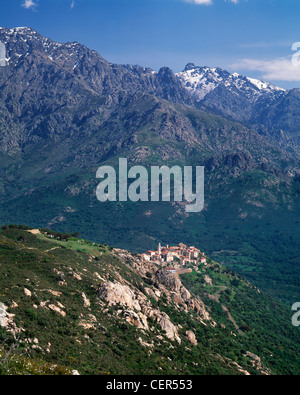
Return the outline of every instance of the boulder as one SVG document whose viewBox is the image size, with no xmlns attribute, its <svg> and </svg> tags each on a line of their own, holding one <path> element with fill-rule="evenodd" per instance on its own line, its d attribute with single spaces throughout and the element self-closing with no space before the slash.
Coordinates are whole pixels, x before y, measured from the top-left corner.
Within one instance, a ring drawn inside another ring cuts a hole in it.
<svg viewBox="0 0 300 395">
<path fill-rule="evenodd" d="M 197 344 L 197 340 L 195 334 L 191 331 L 187 331 L 186 334 L 188 341 L 195 346 L 197 346 L 198 342 Z"/>
<path fill-rule="evenodd" d="M 176 327 L 171 321 L 169 317 L 166 313 L 163 312 L 158 320 L 158 323 L 161 327 L 166 333 L 166 336 L 170 339 L 174 341 L 175 340 L 180 344 L 181 344 L 181 340 L 178 334 L 177 328 Z"/>
<path fill-rule="evenodd" d="M 86 308 L 90 307 L 90 300 L 86 297 L 85 293 L 82 293 L 83 303 L 84 303 L 84 307 L 88 307 Z"/>
</svg>

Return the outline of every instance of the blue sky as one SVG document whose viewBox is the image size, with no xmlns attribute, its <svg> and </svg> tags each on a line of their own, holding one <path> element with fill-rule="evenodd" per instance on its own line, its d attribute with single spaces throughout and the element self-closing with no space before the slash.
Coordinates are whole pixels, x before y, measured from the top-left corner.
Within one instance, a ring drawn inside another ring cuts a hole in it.
<svg viewBox="0 0 300 395">
<path fill-rule="evenodd" d="M 300 41 L 300 0 L 295 0 L 0 0 L 0 27 L 30 26 L 46 36 L 60 42 L 78 41 L 100 52 L 102 56 L 111 62 L 137 64 L 150 67 L 156 70 L 163 66 L 168 66 L 176 72 L 184 68 L 186 63 L 192 62 L 198 65 L 217 66 L 256 78 L 270 81 L 287 88 L 300 87 L 300 66 L 296 67 L 300 61 L 300 55 L 292 65 L 292 44 Z"/>
</svg>

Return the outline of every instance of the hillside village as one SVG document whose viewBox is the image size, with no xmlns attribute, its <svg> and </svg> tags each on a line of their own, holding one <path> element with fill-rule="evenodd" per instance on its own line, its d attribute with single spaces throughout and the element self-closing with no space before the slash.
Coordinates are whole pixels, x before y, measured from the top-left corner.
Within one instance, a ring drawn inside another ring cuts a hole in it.
<svg viewBox="0 0 300 395">
<path fill-rule="evenodd" d="M 162 247 L 159 242 L 158 248 L 154 251 L 149 250 L 145 253 L 141 254 L 142 259 L 147 262 L 151 262 L 155 264 L 165 266 L 170 266 L 171 264 L 175 267 L 168 270 L 176 272 L 177 269 L 183 268 L 192 265 L 192 266 L 197 265 L 200 263 L 207 265 L 207 260 L 204 253 L 200 251 L 200 250 L 193 246 L 189 246 L 189 247 L 182 243 L 180 243 L 176 246 L 171 246 L 167 245 Z"/>
</svg>

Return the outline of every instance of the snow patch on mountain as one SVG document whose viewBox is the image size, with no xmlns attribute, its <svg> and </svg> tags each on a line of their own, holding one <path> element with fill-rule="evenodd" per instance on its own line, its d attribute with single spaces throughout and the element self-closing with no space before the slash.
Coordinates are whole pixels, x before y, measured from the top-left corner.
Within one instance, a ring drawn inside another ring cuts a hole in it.
<svg viewBox="0 0 300 395">
<path fill-rule="evenodd" d="M 203 100 L 207 95 L 218 87 L 223 86 L 230 90 L 233 94 L 242 94 L 251 100 L 255 101 L 262 96 L 265 95 L 281 92 L 285 92 L 285 90 L 272 84 L 251 78 L 246 77 L 236 73 L 231 74 L 228 72 L 219 68 L 200 67 L 193 64 L 189 63 L 182 72 L 176 74 L 188 91 L 199 101 Z"/>
</svg>

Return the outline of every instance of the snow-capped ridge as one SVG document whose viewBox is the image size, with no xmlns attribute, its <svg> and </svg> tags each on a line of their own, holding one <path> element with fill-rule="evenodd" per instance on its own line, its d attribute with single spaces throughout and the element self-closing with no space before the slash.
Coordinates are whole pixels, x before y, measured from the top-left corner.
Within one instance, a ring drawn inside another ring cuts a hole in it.
<svg viewBox="0 0 300 395">
<path fill-rule="evenodd" d="M 251 78 L 235 73 L 232 74 L 227 71 L 220 68 L 215 68 L 195 66 L 193 63 L 188 63 L 182 72 L 176 74 L 188 91 L 199 101 L 203 100 L 210 92 L 221 86 L 226 88 L 234 93 L 238 93 L 238 91 L 250 99 L 254 101 L 258 99 L 262 96 L 277 93 L 287 92 L 283 89 L 270 83 Z"/>
</svg>

